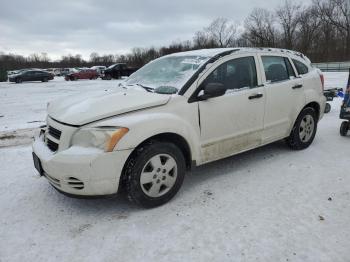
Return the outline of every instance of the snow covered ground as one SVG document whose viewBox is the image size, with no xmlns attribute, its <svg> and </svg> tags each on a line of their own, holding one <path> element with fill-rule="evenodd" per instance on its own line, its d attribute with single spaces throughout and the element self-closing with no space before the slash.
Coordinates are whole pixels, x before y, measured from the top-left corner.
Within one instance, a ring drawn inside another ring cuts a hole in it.
<svg viewBox="0 0 350 262">
<path fill-rule="evenodd" d="M 339 127 L 341 122 L 338 118 L 340 99 L 336 99 L 332 104 L 333 110 L 322 119 L 313 145 L 306 151 L 292 152 L 281 142 L 197 168 L 187 175 L 182 189 L 170 203 L 156 209 L 144 210 L 132 205 L 122 195 L 116 198 L 93 200 L 71 199 L 56 192 L 45 179 L 37 176 L 32 163 L 29 141 L 21 140 L 20 146 L 10 146 L 13 139 L 0 139 L 0 261 L 216 261 L 345 261 L 350 261 L 350 178 L 348 168 L 350 149 L 350 137 L 339 137 Z M 0 137 L 34 128 L 43 123 L 34 121 L 44 121 L 46 104 L 50 99 L 81 92 L 93 92 L 116 87 L 119 81 L 92 81 L 66 82 L 59 80 L 48 83 L 27 83 L 19 85 L 0 82 L 0 117 Z M 326 83 L 327 87 L 346 87 L 347 73 L 326 73 Z"/>
</svg>

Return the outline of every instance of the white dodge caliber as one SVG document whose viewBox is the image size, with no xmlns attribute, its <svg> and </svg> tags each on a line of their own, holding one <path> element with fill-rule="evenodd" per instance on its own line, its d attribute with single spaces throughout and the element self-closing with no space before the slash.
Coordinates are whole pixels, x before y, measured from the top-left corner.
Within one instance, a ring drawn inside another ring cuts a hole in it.
<svg viewBox="0 0 350 262">
<path fill-rule="evenodd" d="M 253 149 L 284 138 L 289 147 L 296 150 L 305 149 L 312 143 L 316 133 L 318 121 L 322 118 L 326 100 L 323 94 L 323 77 L 319 70 L 312 67 L 308 58 L 301 54 L 293 51 L 276 49 L 261 49 L 233 48 L 201 50 L 172 54 L 152 61 L 132 75 L 114 91 L 93 95 L 86 94 L 58 100 L 50 103 L 48 107 L 47 125 L 33 144 L 34 165 L 41 175 L 47 178 L 50 184 L 61 192 L 69 195 L 94 196 L 116 194 L 121 187 L 125 189 L 130 199 L 144 207 L 154 207 L 167 202 L 177 193 L 181 186 L 187 169 Z"/>
</svg>

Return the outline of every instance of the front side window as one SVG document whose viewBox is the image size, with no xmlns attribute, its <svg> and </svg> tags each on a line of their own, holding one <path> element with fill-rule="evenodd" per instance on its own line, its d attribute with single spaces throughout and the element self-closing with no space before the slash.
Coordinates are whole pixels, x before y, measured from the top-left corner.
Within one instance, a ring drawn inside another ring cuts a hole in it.
<svg viewBox="0 0 350 262">
<path fill-rule="evenodd" d="M 292 77 L 295 77 L 295 74 L 290 62 L 288 58 L 284 57 L 274 56 L 262 56 L 262 60 L 264 68 L 266 79 L 267 81 L 272 82 L 276 82 L 288 80 Z"/>
<path fill-rule="evenodd" d="M 256 66 L 254 57 L 245 57 L 241 58 L 238 58 L 224 63 L 217 67 L 207 78 L 204 82 L 203 86 L 209 83 L 219 83 L 223 85 L 228 90 L 238 90 L 244 88 L 253 88 L 257 86 L 257 77 Z"/>
<path fill-rule="evenodd" d="M 301 62 L 297 60 L 293 59 L 293 62 L 296 68 L 299 75 L 303 75 L 308 73 L 309 71 L 308 67 L 304 64 Z"/>
<path fill-rule="evenodd" d="M 23 73 L 25 74 L 23 75 L 29 76 L 34 75 L 34 72 L 32 71 L 27 71 Z"/>
</svg>

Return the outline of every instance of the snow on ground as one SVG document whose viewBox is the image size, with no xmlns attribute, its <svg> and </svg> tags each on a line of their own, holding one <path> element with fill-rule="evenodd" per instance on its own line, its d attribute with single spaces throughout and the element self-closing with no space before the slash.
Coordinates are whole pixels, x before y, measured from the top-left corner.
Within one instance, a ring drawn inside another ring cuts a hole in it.
<svg viewBox="0 0 350 262">
<path fill-rule="evenodd" d="M 324 72 L 325 80 L 325 89 L 336 88 L 345 88 L 347 85 L 348 78 L 349 74 L 348 72 Z"/>
<path fill-rule="evenodd" d="M 187 175 L 182 188 L 171 202 L 161 207 L 149 210 L 141 209 L 131 204 L 122 196 L 108 199 L 90 200 L 71 199 L 55 191 L 44 178 L 39 178 L 33 168 L 30 145 L 0 148 L 0 261 L 268 261 L 331 261 L 349 261 L 350 253 L 350 177 L 347 171 L 350 137 L 339 137 L 339 126 L 342 121 L 338 119 L 340 99 L 336 99 L 332 104 L 333 110 L 322 119 L 313 145 L 305 151 L 291 152 L 281 141 L 274 144 L 197 168 Z M 45 116 L 40 101 L 45 104 L 48 98 L 61 96 L 59 91 L 38 87 L 41 91 L 36 90 L 33 84 L 27 84 L 32 91 L 25 97 L 4 84 L 0 84 L 1 103 L 0 112 L 5 108 L 11 113 L 11 107 L 23 114 L 8 121 L 12 129 L 28 128 L 24 122 L 41 119 Z M 80 92 L 73 89 L 87 86 L 93 91 L 89 81 L 75 82 L 73 88 L 64 83 L 53 83 L 63 92 Z M 346 83 L 345 74 L 327 74 L 326 79 L 334 78 L 328 84 Z M 101 81 L 101 88 L 113 86 L 115 82 Z M 14 93 L 25 100 L 28 110 L 22 104 L 24 100 L 13 98 Z"/>
<path fill-rule="evenodd" d="M 118 84 L 121 80 L 106 81 L 100 79 L 94 80 L 65 81 L 63 77 L 57 77 L 53 80 L 46 83 L 38 82 L 24 82 L 20 84 L 5 82 L 0 82 L 0 131 L 10 131 L 37 127 L 43 124 L 45 120 L 47 103 L 55 99 L 87 92 L 93 93 L 111 89 L 114 88 L 118 88 Z"/>
</svg>

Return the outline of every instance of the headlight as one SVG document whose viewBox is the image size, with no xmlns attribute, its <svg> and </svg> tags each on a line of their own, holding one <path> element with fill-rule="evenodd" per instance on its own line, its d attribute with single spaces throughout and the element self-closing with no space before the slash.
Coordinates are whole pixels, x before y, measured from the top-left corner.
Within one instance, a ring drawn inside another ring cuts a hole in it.
<svg viewBox="0 0 350 262">
<path fill-rule="evenodd" d="M 112 152 L 114 148 L 120 140 L 129 130 L 128 128 L 120 127 L 99 127 L 95 128 L 85 128 L 81 129 L 76 133 L 74 135 L 72 139 L 72 145 L 76 145 L 84 147 L 92 147 L 99 148 L 107 152 Z"/>
</svg>

